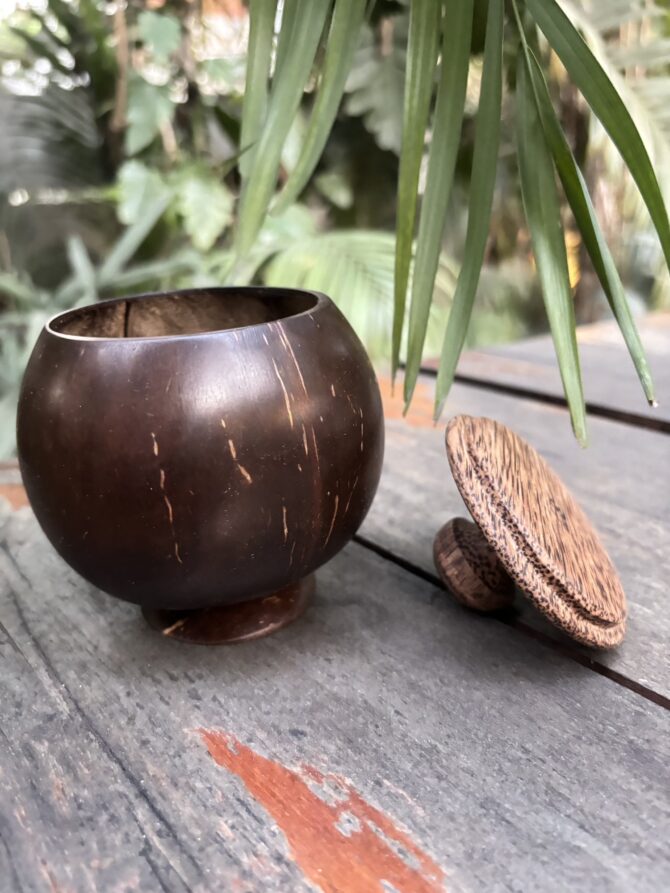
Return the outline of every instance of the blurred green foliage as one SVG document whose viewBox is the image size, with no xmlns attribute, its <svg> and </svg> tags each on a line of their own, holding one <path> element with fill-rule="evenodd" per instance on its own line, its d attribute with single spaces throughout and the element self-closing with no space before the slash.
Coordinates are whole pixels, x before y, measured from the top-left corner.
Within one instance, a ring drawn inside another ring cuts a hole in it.
<svg viewBox="0 0 670 893">
<path fill-rule="evenodd" d="M 389 357 L 393 299 L 395 198 L 402 127 L 408 20 L 407 4 L 382 0 L 371 3 L 345 86 L 345 96 L 317 168 L 300 197 L 280 214 L 270 214 L 245 258 L 236 260 L 232 248 L 239 180 L 237 161 L 247 148 L 240 144 L 248 23 L 241 5 L 229 3 L 228 11 L 189 3 L 112 5 L 94 0 L 49 0 L 45 3 L 22 3 L 0 26 L 0 336 L 0 456 L 13 450 L 13 414 L 21 374 L 37 333 L 48 317 L 66 307 L 124 293 L 183 287 L 256 282 L 313 288 L 329 293 L 345 312 L 375 358 Z M 546 326 L 522 216 L 516 161 L 508 149 L 516 123 L 507 85 L 503 98 L 502 135 L 491 229 L 468 344 L 485 344 L 522 337 Z M 477 7 L 463 125 L 425 352 L 438 354 L 463 253 L 483 43 L 481 3 Z M 616 164 L 603 148 L 589 155 L 594 129 L 587 109 L 556 66 L 551 87 L 575 151 L 590 183 L 604 165 Z M 636 22 L 624 0 L 606 0 L 595 13 L 589 5 L 575 4 L 603 61 L 625 76 L 630 57 L 616 58 L 624 42 L 617 21 Z M 641 247 L 629 253 L 628 222 L 634 215 L 636 233 L 650 232 L 637 207 L 613 213 L 603 190 L 615 254 L 635 289 L 646 299 L 658 270 L 654 259 L 640 276 Z M 315 98 L 310 83 L 282 151 L 278 190 L 287 182 L 299 158 Z M 574 252 L 577 317 L 595 318 L 604 302 L 579 243 Z M 634 78 L 636 101 L 659 107 L 663 78 Z M 669 20 L 649 14 L 649 4 L 642 4 L 639 17 L 657 38 Z M 652 140 L 659 153 L 667 152 L 668 136 L 651 115 Z M 667 51 L 652 73 L 667 75 Z M 628 34 L 630 52 L 641 42 Z M 620 176 L 617 189 L 630 182 Z"/>
</svg>

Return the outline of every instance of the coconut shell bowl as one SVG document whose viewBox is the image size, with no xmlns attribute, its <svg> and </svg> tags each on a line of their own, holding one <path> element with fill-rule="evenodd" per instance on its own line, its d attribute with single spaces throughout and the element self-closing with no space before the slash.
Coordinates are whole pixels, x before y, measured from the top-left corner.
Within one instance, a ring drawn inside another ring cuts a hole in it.
<svg viewBox="0 0 670 893">
<path fill-rule="evenodd" d="M 373 369 L 360 341 L 335 305 L 321 293 L 269 288 L 219 288 L 140 296 L 104 302 L 59 314 L 41 332 L 24 376 L 18 412 L 18 447 L 22 475 L 34 513 L 52 545 L 76 572 L 110 595 L 140 605 L 149 623 L 171 637 L 210 644 L 256 638 L 284 626 L 302 612 L 314 587 L 314 571 L 338 552 L 354 535 L 372 503 L 381 471 L 384 437 L 381 399 Z"/>
</svg>

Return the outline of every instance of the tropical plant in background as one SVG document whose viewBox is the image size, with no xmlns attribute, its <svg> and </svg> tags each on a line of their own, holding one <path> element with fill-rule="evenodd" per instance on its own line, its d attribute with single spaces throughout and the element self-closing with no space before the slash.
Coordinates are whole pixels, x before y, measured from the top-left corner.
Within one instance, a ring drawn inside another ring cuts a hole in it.
<svg viewBox="0 0 670 893">
<path fill-rule="evenodd" d="M 516 153 L 526 220 L 574 430 L 579 442 L 586 442 L 585 406 L 575 331 L 575 319 L 557 185 L 558 175 L 582 239 L 630 351 L 648 401 L 654 400 L 650 373 L 624 290 L 602 233 L 584 179 L 555 112 L 541 61 L 548 50 L 555 54 L 615 144 L 637 186 L 659 236 L 666 262 L 670 260 L 670 223 L 649 155 L 623 99 L 557 0 L 461 0 L 457 3 L 434 0 L 412 0 L 409 11 L 401 152 L 398 184 L 392 369 L 399 370 L 407 297 L 410 305 L 405 397 L 410 402 L 420 368 L 435 276 L 459 146 L 471 50 L 483 31 L 483 60 L 473 156 L 465 250 L 444 339 L 437 382 L 436 415 L 440 412 L 454 377 L 457 360 L 464 343 L 487 246 L 499 154 L 501 114 L 505 82 L 516 93 Z M 275 0 L 250 0 L 251 28 L 241 145 L 248 149 L 244 162 L 235 250 L 244 257 L 273 204 L 282 146 L 317 58 L 322 57 L 312 112 L 300 158 L 273 207 L 279 208 L 299 194 L 317 165 L 341 101 L 368 3 L 360 0 L 285 0 L 277 40 L 275 69 L 271 77 L 272 42 L 277 11 Z M 423 200 L 419 210 L 418 189 L 425 139 L 430 124 L 432 130 Z M 511 52 L 503 58 L 505 32 L 510 33 Z M 418 219 L 415 257 L 412 251 Z"/>
<path fill-rule="evenodd" d="M 391 321 L 394 251 L 393 234 L 375 228 L 375 217 L 360 217 L 343 174 L 323 167 L 308 204 L 292 202 L 265 223 L 251 251 L 236 263 L 231 247 L 244 68 L 245 17 L 221 40 L 195 8 L 186 5 L 159 12 L 128 6 L 108 7 L 94 0 L 80 0 L 76 5 L 56 0 L 45 9 L 38 4 L 19 9 L 0 32 L 0 52 L 4 58 L 0 113 L 9 125 L 0 134 L 0 272 L 0 456 L 13 449 L 13 414 L 22 371 L 39 327 L 58 309 L 124 292 L 257 281 L 307 285 L 332 293 L 375 357 L 387 354 Z M 445 322 L 454 280 L 454 266 L 443 254 L 437 279 L 432 331 L 433 350 Z M 300 120 L 296 121 L 282 152 L 282 169 L 288 176 L 300 150 Z M 323 230 L 328 207 L 350 217 L 334 234 Z M 118 245 L 126 256 L 120 265 Z"/>
<path fill-rule="evenodd" d="M 593 303 L 585 287 L 591 262 L 630 348 L 648 398 L 653 399 L 651 380 L 614 260 L 630 269 L 620 237 L 610 251 L 599 226 L 602 165 L 628 209 L 634 180 L 667 250 L 667 217 L 649 161 L 626 104 L 657 159 L 666 157 L 670 142 L 662 109 L 670 58 L 662 9 L 644 0 L 597 2 L 441 0 L 249 0 L 250 18 L 238 0 L 192 4 L 105 4 L 100 0 L 26 0 L 0 29 L 0 117 L 0 229 L 0 426 L 8 432 L 20 375 L 35 335 L 46 316 L 68 305 L 135 291 L 252 281 L 318 289 L 332 294 L 375 357 L 392 356 L 394 373 L 405 360 L 405 398 L 410 402 L 423 354 L 441 355 L 437 411 L 446 397 L 462 345 L 516 338 L 543 326 L 529 260 L 531 244 L 577 436 L 585 439 L 583 401 L 573 315 Z M 619 159 L 598 136 L 598 164 L 593 159 L 598 126 L 569 81 L 573 80 L 618 147 L 633 177 L 619 175 Z M 636 236 L 647 226 L 637 207 L 603 227 L 608 236 L 634 221 Z M 588 41 L 589 49 L 561 9 L 565 8 Z M 0 452 L 12 450 L 9 434 Z"/>
</svg>

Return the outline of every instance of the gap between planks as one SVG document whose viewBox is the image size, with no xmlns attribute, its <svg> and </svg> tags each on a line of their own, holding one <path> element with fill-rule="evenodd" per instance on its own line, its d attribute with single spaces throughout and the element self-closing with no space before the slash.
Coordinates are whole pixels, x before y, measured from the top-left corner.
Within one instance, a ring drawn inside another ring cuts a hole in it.
<svg viewBox="0 0 670 893">
<path fill-rule="evenodd" d="M 648 687 L 641 684 L 616 671 L 574 648 L 569 642 L 561 642 L 546 634 L 529 626 L 515 616 L 498 615 L 492 614 L 491 618 L 543 644 L 552 650 L 621 686 L 628 689 L 649 701 L 665 709 L 670 711 L 670 699 Z M 438 577 L 359 534 L 355 534 L 353 541 L 415 576 L 442 590 L 444 586 Z M 520 389 L 492 384 L 490 389 L 513 394 Z M 0 463 L 0 470 L 13 470 L 19 467 L 17 462 L 11 461 Z M 537 395 L 541 402 L 555 403 L 560 401 L 556 398 Z M 460 376 L 461 383 L 478 385 L 478 382 L 470 382 L 466 377 Z"/>
<path fill-rule="evenodd" d="M 476 376 L 457 373 L 454 377 L 454 382 L 465 385 L 560 407 L 568 411 L 567 403 L 564 397 L 512 384 L 494 381 Z M 670 421 L 660 418 L 655 418 L 632 412 L 617 409 L 586 401 L 585 406 L 587 413 L 592 416 L 615 421 L 635 427 L 670 434 Z M 437 378 L 437 370 L 431 367 L 421 366 L 421 373 L 433 379 Z"/>
<path fill-rule="evenodd" d="M 500 614 L 490 614 L 490 618 L 518 631 L 527 636 L 540 642 L 552 650 L 623 687 L 628 689 L 662 708 L 670 710 L 670 699 L 612 669 L 572 647 L 569 642 L 561 642 L 548 635 L 529 626 L 515 616 Z M 355 534 L 353 541 L 409 573 L 442 590 L 444 586 L 436 575 L 395 554 L 388 549 L 359 534 Z M 0 486 L 0 496 L 3 490 Z"/>
<path fill-rule="evenodd" d="M 670 711 L 670 699 L 615 670 L 571 646 L 569 641 L 562 642 L 543 632 L 535 629 L 512 615 L 491 613 L 488 617 L 509 627 L 541 643 L 555 652 L 631 691 L 658 706 Z M 353 541 L 399 567 L 444 591 L 445 587 L 437 576 L 405 559 L 396 555 L 388 549 L 375 543 L 364 536 L 355 534 Z"/>
</svg>

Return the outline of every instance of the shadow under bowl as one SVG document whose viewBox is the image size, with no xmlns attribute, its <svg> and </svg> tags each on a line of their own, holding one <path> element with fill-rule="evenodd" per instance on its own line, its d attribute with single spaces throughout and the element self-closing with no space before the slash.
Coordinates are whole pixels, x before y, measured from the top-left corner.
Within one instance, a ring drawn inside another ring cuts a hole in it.
<svg viewBox="0 0 670 893">
<path fill-rule="evenodd" d="M 69 311 L 52 319 L 41 333 L 26 370 L 19 403 L 17 434 L 21 471 L 34 513 L 56 550 L 80 574 L 106 592 L 155 612 L 208 609 L 293 590 L 350 540 L 370 507 L 380 477 L 384 438 L 382 406 L 376 378 L 362 344 L 335 305 L 324 294 L 265 288 L 216 288 L 119 299 Z"/>
</svg>

